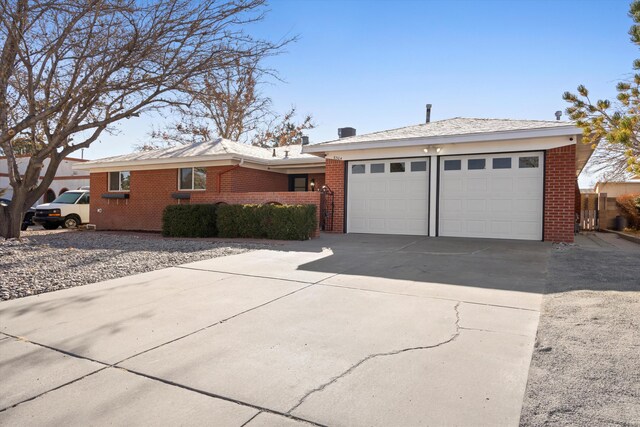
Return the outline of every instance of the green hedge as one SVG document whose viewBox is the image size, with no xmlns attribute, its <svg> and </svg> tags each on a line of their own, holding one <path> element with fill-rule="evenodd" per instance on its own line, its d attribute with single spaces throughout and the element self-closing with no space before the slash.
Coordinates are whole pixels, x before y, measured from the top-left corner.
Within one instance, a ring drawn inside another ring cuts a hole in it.
<svg viewBox="0 0 640 427">
<path fill-rule="evenodd" d="M 282 240 L 307 240 L 312 236 L 317 227 L 316 210 L 316 205 L 222 205 L 218 207 L 217 216 L 217 224 L 219 237 L 229 237 L 262 238 Z"/>
<path fill-rule="evenodd" d="M 182 205 L 170 205 L 166 207 L 163 213 L 162 222 L 163 226 L 162 233 L 164 237 L 213 237 L 217 236 L 216 217 L 217 205 L 207 204 L 184 204 Z"/>
</svg>

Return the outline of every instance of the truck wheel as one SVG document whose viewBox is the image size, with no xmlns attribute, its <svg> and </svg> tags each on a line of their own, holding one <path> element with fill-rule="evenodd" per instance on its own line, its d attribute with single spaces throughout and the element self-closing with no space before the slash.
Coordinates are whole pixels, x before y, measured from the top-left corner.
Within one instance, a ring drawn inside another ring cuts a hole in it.
<svg viewBox="0 0 640 427">
<path fill-rule="evenodd" d="M 42 225 L 44 229 L 49 230 L 54 230 L 58 228 L 59 226 L 59 224 L 52 224 L 46 223 Z"/>
<path fill-rule="evenodd" d="M 78 216 L 74 215 L 70 215 L 65 218 L 63 225 L 64 228 L 77 228 L 80 224 L 80 220 Z"/>
</svg>

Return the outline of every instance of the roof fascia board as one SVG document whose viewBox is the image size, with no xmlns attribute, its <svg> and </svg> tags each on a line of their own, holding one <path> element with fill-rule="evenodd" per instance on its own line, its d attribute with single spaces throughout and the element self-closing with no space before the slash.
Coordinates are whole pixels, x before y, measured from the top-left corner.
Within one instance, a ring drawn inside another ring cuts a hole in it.
<svg viewBox="0 0 640 427">
<path fill-rule="evenodd" d="M 320 153 L 334 151 L 343 151 L 390 147 L 400 147 L 422 145 L 453 144 L 509 140 L 528 139 L 561 136 L 573 136 L 582 133 L 579 129 L 572 125 L 569 126 L 541 129 L 510 131 L 479 133 L 460 135 L 429 137 L 404 138 L 365 142 L 358 142 L 330 143 L 311 145 L 303 147 L 303 153 Z"/>
<path fill-rule="evenodd" d="M 182 167 L 217 166 L 237 164 L 235 163 L 242 161 L 250 163 L 267 166 L 277 166 L 288 167 L 291 165 L 324 165 L 324 160 L 316 158 L 302 159 L 288 159 L 266 160 L 238 155 L 230 155 L 224 156 L 217 155 L 213 156 L 201 156 L 190 158 L 147 159 L 141 160 L 113 161 L 102 162 L 98 161 L 94 161 L 90 163 L 78 164 L 73 164 L 73 169 L 78 170 L 102 171 L 127 169 L 128 170 L 143 170 L 164 169 Z"/>
<path fill-rule="evenodd" d="M 327 154 L 326 158 L 330 158 L 347 161 L 351 160 L 374 159 L 396 158 L 407 157 L 423 157 L 435 155 L 443 156 L 448 155 L 478 154 L 498 152 L 529 151 L 535 151 L 551 149 L 569 145 L 576 144 L 576 137 L 573 141 L 566 137 L 543 138 L 519 140 L 495 141 L 476 143 L 478 142 L 464 144 L 464 143 L 442 146 L 439 154 L 432 150 L 424 154 L 425 145 L 415 146 L 375 148 L 369 149 L 337 151 Z"/>
</svg>

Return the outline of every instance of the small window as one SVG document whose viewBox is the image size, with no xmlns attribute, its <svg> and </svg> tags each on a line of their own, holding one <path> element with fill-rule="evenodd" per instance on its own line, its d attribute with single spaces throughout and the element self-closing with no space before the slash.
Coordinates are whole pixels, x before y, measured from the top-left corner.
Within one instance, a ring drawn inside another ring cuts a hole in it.
<svg viewBox="0 0 640 427">
<path fill-rule="evenodd" d="M 511 167 L 512 160 L 509 156 L 509 158 L 494 158 L 493 161 L 493 169 L 510 169 Z"/>
<path fill-rule="evenodd" d="M 109 172 L 109 191 L 130 191 L 130 172 L 126 171 L 121 171 L 117 172 Z"/>
<path fill-rule="evenodd" d="M 411 172 L 415 172 L 426 171 L 426 161 L 418 161 L 414 162 L 411 162 Z"/>
<path fill-rule="evenodd" d="M 390 172 L 393 173 L 401 172 L 405 172 L 405 163 L 403 162 L 394 162 L 390 163 Z"/>
<path fill-rule="evenodd" d="M 539 166 L 539 157 L 537 156 L 532 156 L 530 157 L 519 157 L 519 168 L 538 168 Z"/>
<path fill-rule="evenodd" d="M 378 163 L 376 164 L 371 164 L 370 167 L 370 172 L 373 173 L 384 173 L 385 171 L 385 164 L 383 163 Z"/>
<path fill-rule="evenodd" d="M 363 164 L 354 164 L 356 165 L 352 165 L 352 174 L 364 174 L 365 172 L 365 165 Z"/>
<path fill-rule="evenodd" d="M 306 192 L 307 190 L 307 178 L 308 177 L 305 176 L 301 177 L 293 177 L 292 188 L 293 186 L 292 191 L 302 192 Z"/>
<path fill-rule="evenodd" d="M 444 163 L 444 169 L 445 171 L 450 170 L 461 170 L 461 160 L 445 160 Z"/>
<path fill-rule="evenodd" d="M 181 168 L 179 171 L 179 190 L 204 190 L 206 187 L 206 169 L 202 168 Z"/>
<path fill-rule="evenodd" d="M 486 159 L 469 159 L 468 162 L 468 170 L 481 170 L 485 169 L 486 165 Z"/>
</svg>

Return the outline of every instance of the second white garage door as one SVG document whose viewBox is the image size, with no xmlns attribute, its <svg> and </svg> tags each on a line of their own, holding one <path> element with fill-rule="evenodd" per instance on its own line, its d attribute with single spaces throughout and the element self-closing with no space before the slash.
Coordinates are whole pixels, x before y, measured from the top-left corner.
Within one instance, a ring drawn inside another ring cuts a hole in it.
<svg viewBox="0 0 640 427">
<path fill-rule="evenodd" d="M 428 159 L 424 158 L 404 159 L 365 161 L 351 161 L 348 165 L 348 177 L 347 232 L 358 233 L 402 234 L 415 235 L 428 235 Z"/>
<path fill-rule="evenodd" d="M 440 167 L 439 236 L 477 237 L 536 240 L 542 240 L 544 161 L 543 152 L 528 153 L 455 156 L 441 157 Z"/>
</svg>

